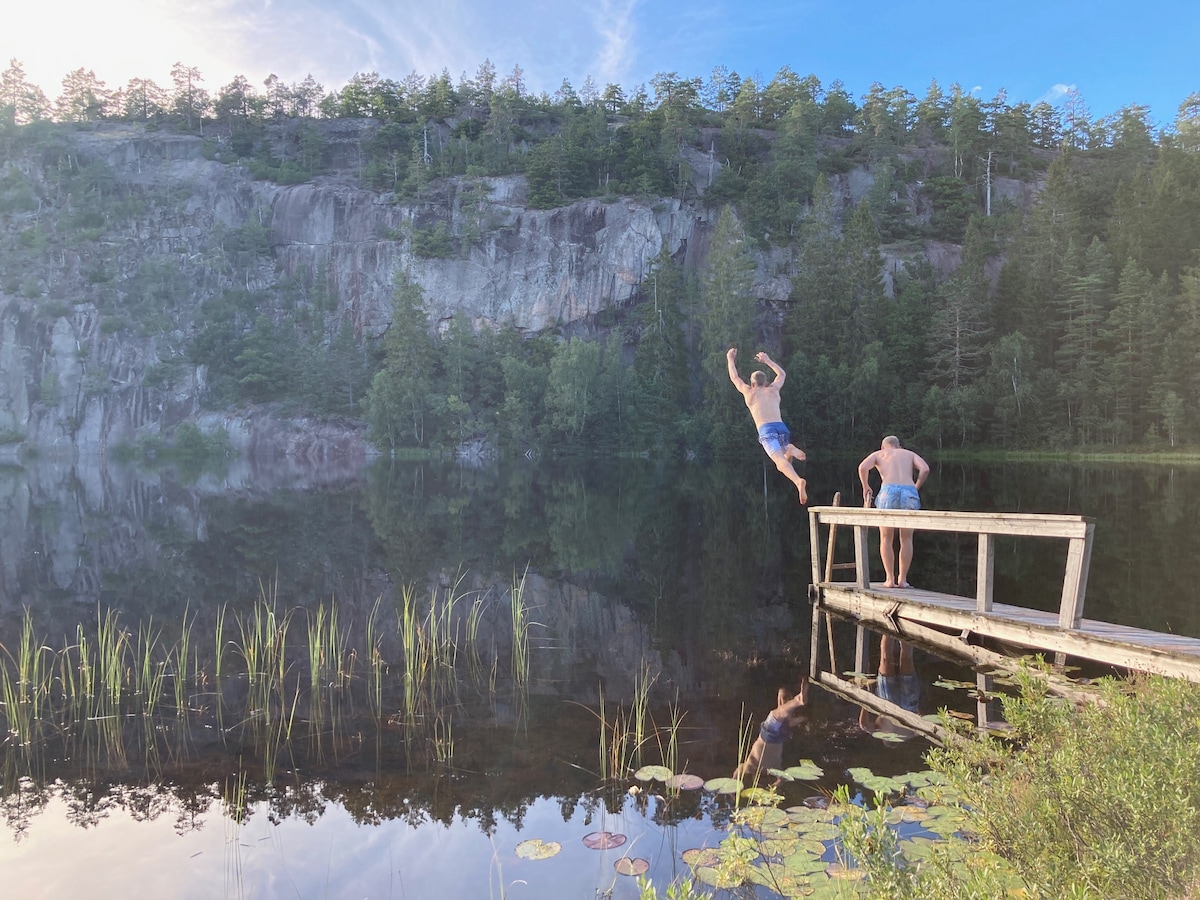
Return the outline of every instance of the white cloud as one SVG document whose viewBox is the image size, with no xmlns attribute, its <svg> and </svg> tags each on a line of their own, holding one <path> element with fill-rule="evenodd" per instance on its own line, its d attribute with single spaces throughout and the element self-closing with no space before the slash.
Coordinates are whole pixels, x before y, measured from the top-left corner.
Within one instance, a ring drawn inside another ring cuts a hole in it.
<svg viewBox="0 0 1200 900">
<path fill-rule="evenodd" d="M 1063 99 L 1069 93 L 1077 90 L 1077 86 L 1073 84 L 1055 83 L 1033 103 L 1045 102 L 1054 105 Z"/>
<path fill-rule="evenodd" d="M 638 0 L 602 0 L 597 11 L 592 14 L 596 30 L 602 43 L 595 60 L 597 81 L 602 85 L 609 83 L 620 83 L 627 78 L 632 64 L 636 31 L 634 16 Z"/>
</svg>

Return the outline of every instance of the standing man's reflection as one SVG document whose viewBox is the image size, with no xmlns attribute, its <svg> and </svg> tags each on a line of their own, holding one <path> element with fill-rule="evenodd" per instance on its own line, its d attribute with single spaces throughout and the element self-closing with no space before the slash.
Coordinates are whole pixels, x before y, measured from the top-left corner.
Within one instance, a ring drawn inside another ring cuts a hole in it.
<svg viewBox="0 0 1200 900">
<path fill-rule="evenodd" d="M 874 691 L 879 698 L 915 714 L 919 714 L 921 694 L 921 683 L 914 666 L 912 645 L 889 635 L 882 635 L 880 642 L 880 659 Z M 875 714 L 864 708 L 860 711 L 859 725 L 869 732 L 888 732 L 904 738 L 913 736 L 915 732 L 889 717 Z"/>
</svg>

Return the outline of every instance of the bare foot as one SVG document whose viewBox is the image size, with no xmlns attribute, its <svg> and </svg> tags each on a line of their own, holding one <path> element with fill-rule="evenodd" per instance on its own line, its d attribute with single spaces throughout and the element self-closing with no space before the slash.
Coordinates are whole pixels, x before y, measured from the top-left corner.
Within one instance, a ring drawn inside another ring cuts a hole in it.
<svg viewBox="0 0 1200 900">
<path fill-rule="evenodd" d="M 801 505 L 807 505 L 807 490 L 806 483 L 802 478 L 798 485 L 799 501 Z"/>
<path fill-rule="evenodd" d="M 794 444 L 789 444 L 786 449 L 786 455 L 791 459 L 799 461 L 803 461 L 806 460 L 806 455 L 804 451 L 798 448 Z"/>
<path fill-rule="evenodd" d="M 896 584 L 890 581 L 885 581 L 879 586 L 886 589 L 896 588 L 897 586 Z"/>
<path fill-rule="evenodd" d="M 906 581 L 902 581 L 896 586 L 902 589 L 910 589 L 911 585 Z"/>
</svg>

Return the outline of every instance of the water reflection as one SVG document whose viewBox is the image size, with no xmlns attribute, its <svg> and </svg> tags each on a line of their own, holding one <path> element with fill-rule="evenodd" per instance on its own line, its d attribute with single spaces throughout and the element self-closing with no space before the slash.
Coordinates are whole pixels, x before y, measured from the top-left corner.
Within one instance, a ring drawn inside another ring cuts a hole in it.
<svg viewBox="0 0 1200 900">
<path fill-rule="evenodd" d="M 610 460 L 577 465 L 525 464 L 466 469 L 451 465 L 382 463 L 366 469 L 239 463 L 223 474 L 183 480 L 167 470 L 41 466 L 0 470 L 0 640 L 16 660 L 24 625 L 58 655 L 44 703 L 59 703 L 37 754 L 30 739 L 6 744 L 3 818 L 17 842 L 0 842 L 4 871 L 38 894 L 38 871 L 56 867 L 57 838 L 85 833 L 97 856 L 125 842 L 178 863 L 162 870 L 164 896 L 211 896 L 214 882 L 231 894 L 276 895 L 279 883 L 363 885 L 362 893 L 420 894 L 414 880 L 473 896 L 528 878 L 535 897 L 612 887 L 612 863 L 578 843 L 602 821 L 639 837 L 657 883 L 666 884 L 680 865 L 677 849 L 719 840 L 720 802 L 660 791 L 627 797 L 628 772 L 602 778 L 601 724 L 629 715 L 650 674 L 646 737 L 675 725 L 678 768 L 707 778 L 730 773 L 741 760 L 739 734 L 765 717 L 780 685 L 798 685 L 809 661 L 808 518 L 784 491 L 763 491 L 762 471 L 744 464 L 724 468 Z M 1196 556 L 1186 547 L 1200 492 L 1200 474 L 1191 470 L 1047 466 L 941 466 L 923 489 L 929 508 L 1074 512 L 1098 518 L 1086 615 L 1200 635 L 1200 613 L 1190 601 Z M 838 785 L 852 765 L 884 772 L 918 769 L 925 740 L 869 740 L 856 705 L 814 689 L 806 725 L 785 748 L 784 764 L 812 758 L 827 774 L 817 783 L 782 785 L 791 803 Z M 62 712 L 83 637 L 97 646 L 110 613 L 129 641 L 128 694 L 106 714 L 116 726 L 70 724 Z M 1062 548 L 1027 540 L 997 549 L 997 599 L 1045 590 L 1053 607 L 1061 584 Z M 975 545 L 918 533 L 914 584 L 971 595 L 975 573 Z M 972 709 L 965 691 L 936 685 L 975 678 L 973 671 L 916 650 L 912 668 L 924 678 L 921 713 L 945 704 Z M 436 693 L 413 698 L 415 636 L 404 629 L 407 595 L 432 647 L 425 671 L 442 673 Z M 854 487 L 853 465 L 809 462 L 806 474 L 815 504 Z M 266 692 L 249 680 L 249 636 L 266 657 L 286 615 L 290 640 Z M 563 840 L 572 850 L 539 869 L 507 852 L 529 835 Z M 320 867 L 321 847 L 345 848 L 349 860 L 367 845 L 387 864 Z M 664 735 L 630 748 L 629 766 L 663 762 Z M 146 716 L 132 684 L 153 685 L 162 674 L 158 716 Z M 174 666 L 189 672 L 185 702 L 174 703 Z M 134 663 L 156 635 L 160 668 Z M 523 617 L 514 618 L 512 585 L 522 579 Z M 837 637 L 839 659 L 853 659 L 853 637 Z M 164 831 L 187 836 L 166 852 Z M 314 671 L 312 646 L 329 650 Z M 184 863 L 180 846 L 200 855 Z"/>
</svg>

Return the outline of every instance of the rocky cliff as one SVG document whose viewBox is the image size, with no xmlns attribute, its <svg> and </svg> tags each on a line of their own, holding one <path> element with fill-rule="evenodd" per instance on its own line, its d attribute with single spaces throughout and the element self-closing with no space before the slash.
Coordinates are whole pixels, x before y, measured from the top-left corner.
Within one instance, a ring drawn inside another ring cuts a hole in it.
<svg viewBox="0 0 1200 900">
<path fill-rule="evenodd" d="M 527 209 L 522 176 L 437 181 L 414 204 L 359 188 L 351 177 L 327 176 L 312 182 L 287 186 L 254 180 L 246 167 L 218 162 L 204 139 L 109 123 L 77 130 L 66 126 L 25 149 L 10 149 L 0 169 L 0 454 L 25 448 L 103 456 L 112 448 L 199 418 L 205 402 L 206 370 L 192 364 L 186 352 L 207 300 L 235 290 L 254 294 L 268 317 L 288 309 L 297 293 L 326 297 L 320 311 L 330 335 L 348 319 L 359 336 L 379 336 L 389 326 L 394 276 L 404 270 L 422 287 L 432 325 L 465 316 L 474 327 L 510 326 L 529 333 L 568 326 L 635 300 L 652 261 L 663 247 L 690 268 L 703 265 L 712 213 L 672 200 L 588 200 L 555 210 Z M 322 438 L 316 448 L 297 438 L 309 425 L 268 420 L 256 410 L 239 410 L 204 419 L 223 425 L 243 452 L 323 455 L 366 452 L 360 437 Z M 779 250 L 761 256 L 755 293 L 763 300 L 784 300 L 790 291 L 790 260 Z M 834 180 L 843 204 L 856 203 L 872 185 L 871 172 L 858 169 Z M 432 233 L 444 237 L 451 252 L 430 252 L 419 240 Z M 887 256 L 889 272 L 899 266 L 903 252 Z"/>
</svg>

